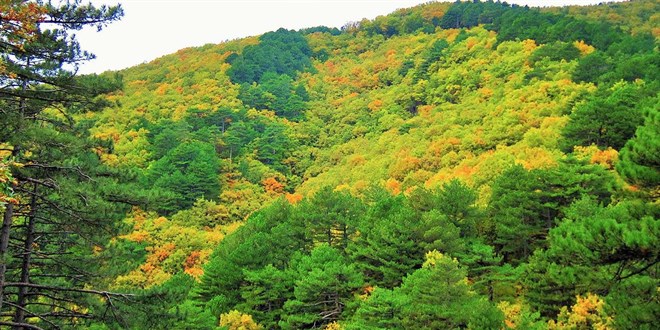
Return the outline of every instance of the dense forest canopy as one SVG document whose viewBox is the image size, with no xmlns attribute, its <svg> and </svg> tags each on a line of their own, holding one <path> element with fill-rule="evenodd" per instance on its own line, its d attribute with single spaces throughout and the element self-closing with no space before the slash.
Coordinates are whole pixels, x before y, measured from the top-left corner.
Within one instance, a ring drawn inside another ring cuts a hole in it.
<svg viewBox="0 0 660 330">
<path fill-rule="evenodd" d="M 431 2 L 335 29 L 319 26 L 296 31 L 281 29 L 253 37 L 187 49 L 126 70 L 78 77 L 68 69 L 91 57 L 70 35 L 87 24 L 102 28 L 123 16 L 121 7 L 92 7 L 77 2 L 0 1 L 0 208 L 4 214 L 0 243 L 0 326 L 33 329 L 654 329 L 659 318 L 660 198 L 660 3 L 656 0 L 634 0 L 629 2 L 539 9 L 492 1 Z"/>
</svg>

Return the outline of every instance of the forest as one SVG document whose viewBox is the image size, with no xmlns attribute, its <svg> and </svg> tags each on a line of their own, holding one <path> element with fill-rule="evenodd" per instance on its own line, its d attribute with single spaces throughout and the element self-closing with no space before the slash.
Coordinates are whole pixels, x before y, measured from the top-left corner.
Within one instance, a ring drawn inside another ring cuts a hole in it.
<svg viewBox="0 0 660 330">
<path fill-rule="evenodd" d="M 657 329 L 660 311 L 660 1 L 640 0 L 584 6 L 533 8 L 497 1 L 430 2 L 335 28 L 320 26 L 296 30 L 279 29 L 256 36 L 185 49 L 130 68 L 98 74 L 76 75 L 78 64 L 93 58 L 74 37 L 86 25 L 100 29 L 122 22 L 122 6 L 91 6 L 80 1 L 0 0 L 0 212 L 4 215 L 0 232 L 0 329 L 221 329 L 225 330 L 300 329 Z"/>
</svg>

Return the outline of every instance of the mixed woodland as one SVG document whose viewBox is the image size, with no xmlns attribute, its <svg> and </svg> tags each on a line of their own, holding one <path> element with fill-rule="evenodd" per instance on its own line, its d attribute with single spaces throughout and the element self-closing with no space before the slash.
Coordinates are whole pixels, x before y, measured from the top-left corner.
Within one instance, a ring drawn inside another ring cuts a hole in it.
<svg viewBox="0 0 660 330">
<path fill-rule="evenodd" d="M 121 24 L 122 6 L 92 6 L 76 0 L 63 2 L 0 0 L 0 210 L 4 214 L 0 234 L 0 329 L 32 329 L 655 329 L 660 316 L 660 1 L 646 0 L 539 9 L 492 1 L 432 2 L 336 28 L 279 29 L 256 36 L 186 49 L 125 70 L 77 76 L 78 64 L 93 57 L 74 38 L 80 28 Z"/>
</svg>

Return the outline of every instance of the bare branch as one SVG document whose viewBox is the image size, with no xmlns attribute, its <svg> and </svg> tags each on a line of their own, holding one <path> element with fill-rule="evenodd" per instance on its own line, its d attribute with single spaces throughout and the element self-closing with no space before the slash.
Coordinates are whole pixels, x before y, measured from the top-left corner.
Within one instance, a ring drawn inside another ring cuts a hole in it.
<svg viewBox="0 0 660 330">
<path fill-rule="evenodd" d="M 24 328 L 38 330 L 46 330 L 42 328 L 31 324 L 25 323 L 18 323 L 6 321 L 0 321 L 0 325 L 5 325 L 13 327 Z"/>
</svg>

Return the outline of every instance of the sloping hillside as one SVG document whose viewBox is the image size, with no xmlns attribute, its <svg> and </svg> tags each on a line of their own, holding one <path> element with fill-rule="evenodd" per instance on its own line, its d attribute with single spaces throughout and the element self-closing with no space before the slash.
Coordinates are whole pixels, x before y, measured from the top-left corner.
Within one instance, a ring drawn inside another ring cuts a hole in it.
<svg viewBox="0 0 660 330">
<path fill-rule="evenodd" d="M 139 66 L 105 76 L 123 80 L 123 89 L 106 96 L 111 105 L 99 112 L 80 114 L 78 119 L 89 121 L 93 136 L 113 142 L 99 152 L 105 164 L 133 173 L 139 186 L 153 196 L 136 205 L 121 225 L 124 231 L 98 253 L 107 260 L 105 282 L 109 287 L 143 293 L 142 311 L 127 308 L 132 328 L 203 328 L 258 323 L 267 328 L 428 329 L 451 328 L 566 328 L 585 325 L 621 328 L 652 328 L 658 309 L 658 142 L 659 67 L 657 1 L 633 1 L 619 4 L 541 10 L 490 2 L 430 3 L 335 29 L 320 27 L 296 31 L 279 30 L 256 37 L 183 50 Z"/>
</svg>

